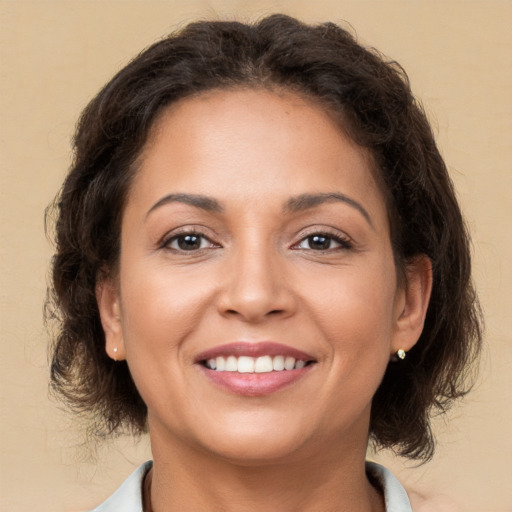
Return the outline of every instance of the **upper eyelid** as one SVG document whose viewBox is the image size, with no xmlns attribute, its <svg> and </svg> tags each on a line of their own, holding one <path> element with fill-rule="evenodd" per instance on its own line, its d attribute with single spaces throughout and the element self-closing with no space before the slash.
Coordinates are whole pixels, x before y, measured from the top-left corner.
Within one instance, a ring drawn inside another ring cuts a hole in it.
<svg viewBox="0 0 512 512">
<path fill-rule="evenodd" d="M 180 237 L 192 235 L 200 237 L 205 239 L 213 243 L 215 243 L 210 239 L 212 238 L 208 236 L 201 232 L 195 231 L 182 231 L 184 232 L 179 232 L 168 235 L 170 236 L 165 236 L 164 235 L 163 240 L 168 242 L 172 240 L 174 240 Z"/>
<path fill-rule="evenodd" d="M 192 235 L 196 235 L 204 238 L 208 240 L 211 244 L 220 245 L 212 239 L 213 237 L 205 233 L 203 229 L 198 228 L 194 226 L 187 227 L 177 228 L 168 232 L 162 236 L 159 240 L 158 245 L 160 247 L 164 247 L 177 238 L 181 236 Z"/>
<path fill-rule="evenodd" d="M 341 248 L 345 249 L 354 248 L 355 244 L 352 238 L 343 231 L 332 227 L 311 226 L 310 228 L 306 228 L 306 230 L 301 232 L 297 237 L 297 241 L 294 242 L 291 247 L 292 248 L 296 247 L 309 237 L 316 235 L 322 235 L 332 239 L 341 245 Z"/>
<path fill-rule="evenodd" d="M 343 231 L 337 228 L 325 226 L 309 226 L 300 230 L 294 238 L 293 246 L 297 245 L 307 238 L 314 235 L 323 235 L 347 244 L 354 245 L 353 239 Z M 217 238 L 208 233 L 210 230 L 203 226 L 197 225 L 190 225 L 176 228 L 168 232 L 159 239 L 158 245 L 162 247 L 166 246 L 173 240 L 180 236 L 191 235 L 196 235 L 204 238 L 214 245 L 222 246 L 215 238 Z"/>
<path fill-rule="evenodd" d="M 205 236 L 200 234 L 186 233 L 171 236 L 163 245 L 164 249 L 166 249 L 181 252 L 189 252 L 191 253 L 200 252 L 206 249 L 220 248 L 220 246 Z M 171 247 L 176 242 L 182 237 L 191 236 L 189 235 L 194 235 L 201 239 L 200 247 L 188 251 L 179 247 Z M 207 245 L 206 247 L 201 247 L 203 241 L 206 241 Z"/>
<path fill-rule="evenodd" d="M 344 231 L 337 228 L 325 226 L 312 226 L 305 228 L 298 233 L 297 237 L 299 241 L 303 239 L 316 234 L 320 234 L 329 236 L 352 242 L 352 238 Z"/>
<path fill-rule="evenodd" d="M 325 233 L 317 233 L 317 235 L 325 236 L 327 238 L 337 243 L 340 247 L 345 249 L 352 248 L 353 245 L 351 241 L 342 237 L 332 235 Z M 293 248 L 297 247 L 309 238 L 315 236 L 315 233 L 302 238 L 291 247 Z M 304 250 L 303 247 L 299 249 Z"/>
</svg>

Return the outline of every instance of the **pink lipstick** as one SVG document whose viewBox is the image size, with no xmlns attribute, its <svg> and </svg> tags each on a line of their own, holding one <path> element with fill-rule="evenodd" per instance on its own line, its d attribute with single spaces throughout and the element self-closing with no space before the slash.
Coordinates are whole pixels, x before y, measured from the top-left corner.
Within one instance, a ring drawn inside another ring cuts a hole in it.
<svg viewBox="0 0 512 512">
<path fill-rule="evenodd" d="M 290 385 L 305 376 L 311 369 L 316 361 L 312 356 L 302 351 L 282 344 L 271 342 L 261 342 L 255 343 L 237 342 L 212 348 L 202 353 L 196 358 L 196 362 L 204 373 L 211 381 L 230 392 L 250 396 L 259 396 L 272 393 Z"/>
</svg>

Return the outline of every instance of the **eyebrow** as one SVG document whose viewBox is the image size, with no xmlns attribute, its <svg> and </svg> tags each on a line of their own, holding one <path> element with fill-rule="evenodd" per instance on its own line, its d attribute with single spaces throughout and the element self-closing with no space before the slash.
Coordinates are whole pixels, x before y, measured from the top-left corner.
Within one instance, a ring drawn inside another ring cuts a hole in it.
<svg viewBox="0 0 512 512">
<path fill-rule="evenodd" d="M 291 198 L 286 202 L 283 210 L 287 213 L 294 213 L 299 212 L 316 207 L 325 203 L 336 202 L 342 202 L 350 206 L 359 211 L 372 228 L 373 224 L 370 216 L 366 209 L 357 201 L 341 193 L 336 193 L 302 194 Z M 174 193 L 165 196 L 159 200 L 150 208 L 146 214 L 146 218 L 155 210 L 165 205 L 175 202 L 186 204 L 202 209 L 209 212 L 222 213 L 224 210 L 220 203 L 215 199 L 207 196 L 196 194 Z"/>
<path fill-rule="evenodd" d="M 165 205 L 175 202 L 183 203 L 205 210 L 205 211 L 219 213 L 224 210 L 218 201 L 210 197 L 202 195 L 194 194 L 176 193 L 167 195 L 159 200 L 150 208 L 146 214 L 146 218 L 155 210 Z"/>
<path fill-rule="evenodd" d="M 290 213 L 300 212 L 326 203 L 337 202 L 342 202 L 359 211 L 371 227 L 374 227 L 370 216 L 367 210 L 357 201 L 341 193 L 337 192 L 337 193 L 302 194 L 298 196 L 290 198 L 285 205 L 284 211 Z"/>
</svg>

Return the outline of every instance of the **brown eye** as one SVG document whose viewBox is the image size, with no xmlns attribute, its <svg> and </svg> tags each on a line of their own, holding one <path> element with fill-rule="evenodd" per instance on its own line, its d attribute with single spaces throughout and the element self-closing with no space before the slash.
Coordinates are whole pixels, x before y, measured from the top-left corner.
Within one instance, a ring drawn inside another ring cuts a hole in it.
<svg viewBox="0 0 512 512">
<path fill-rule="evenodd" d="M 340 237 L 329 234 L 320 233 L 316 233 L 303 238 L 297 246 L 298 249 L 320 251 L 326 251 L 340 249 L 349 249 L 352 245 L 347 241 Z"/>
<path fill-rule="evenodd" d="M 325 250 L 330 249 L 333 241 L 330 237 L 325 236 L 321 235 L 314 235 L 307 238 L 307 243 L 310 249 L 317 250 Z"/>
<path fill-rule="evenodd" d="M 173 237 L 168 240 L 165 245 L 168 248 L 178 251 L 195 251 L 213 246 L 212 242 L 204 236 L 199 234 L 193 233 L 185 233 Z"/>
</svg>

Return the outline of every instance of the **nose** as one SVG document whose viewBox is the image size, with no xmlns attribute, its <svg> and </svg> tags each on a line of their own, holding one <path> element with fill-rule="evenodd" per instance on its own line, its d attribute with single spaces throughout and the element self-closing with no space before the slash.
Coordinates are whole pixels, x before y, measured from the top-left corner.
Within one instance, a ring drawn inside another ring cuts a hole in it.
<svg viewBox="0 0 512 512">
<path fill-rule="evenodd" d="M 218 310 L 221 315 L 229 317 L 236 317 L 247 323 L 258 323 L 271 318 L 285 318 L 293 315 L 296 309 L 296 300 L 287 266 L 286 258 L 275 251 L 271 251 L 261 247 L 257 248 L 253 245 L 237 251 L 227 260 L 221 292 L 218 299 Z"/>
</svg>

